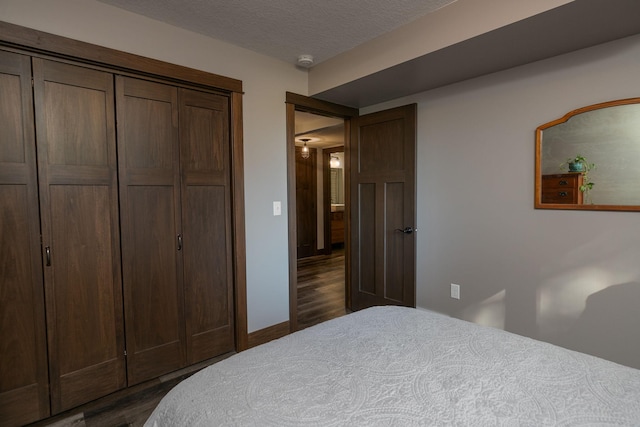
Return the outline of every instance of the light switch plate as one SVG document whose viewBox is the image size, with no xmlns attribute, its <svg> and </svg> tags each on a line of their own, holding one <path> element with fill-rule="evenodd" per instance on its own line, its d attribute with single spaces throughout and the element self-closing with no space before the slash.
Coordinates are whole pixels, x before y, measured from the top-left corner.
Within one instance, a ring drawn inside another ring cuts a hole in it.
<svg viewBox="0 0 640 427">
<path fill-rule="evenodd" d="M 460 285 L 455 284 L 451 284 L 451 298 L 458 299 L 460 299 Z"/>
<path fill-rule="evenodd" d="M 273 215 L 276 216 L 280 216 L 281 214 L 281 202 L 279 201 L 274 201 L 273 204 Z"/>
</svg>

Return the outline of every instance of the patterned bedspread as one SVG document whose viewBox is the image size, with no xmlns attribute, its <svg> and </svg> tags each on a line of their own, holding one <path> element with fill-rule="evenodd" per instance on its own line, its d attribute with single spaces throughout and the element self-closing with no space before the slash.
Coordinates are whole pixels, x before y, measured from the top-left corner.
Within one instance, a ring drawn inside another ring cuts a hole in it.
<svg viewBox="0 0 640 427">
<path fill-rule="evenodd" d="M 640 371 L 597 358 L 531 339 L 422 310 L 398 307 L 375 307 L 329 321 L 233 356 L 207 368 L 179 384 L 163 399 L 145 425 L 150 426 L 382 426 L 558 426 L 613 425 L 640 426 Z"/>
</svg>

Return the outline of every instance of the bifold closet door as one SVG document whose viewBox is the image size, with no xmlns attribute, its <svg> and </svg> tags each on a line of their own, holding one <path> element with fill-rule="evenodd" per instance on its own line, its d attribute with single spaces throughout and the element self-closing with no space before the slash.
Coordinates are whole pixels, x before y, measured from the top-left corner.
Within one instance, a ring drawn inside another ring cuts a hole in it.
<svg viewBox="0 0 640 427">
<path fill-rule="evenodd" d="M 110 393 L 126 386 L 120 257 L 113 76 L 107 73 L 77 66 L 34 58 L 33 63 L 35 109 L 45 286 L 48 333 L 52 413 L 57 413 Z"/>
<path fill-rule="evenodd" d="M 231 206 L 229 100 L 227 96 L 185 89 L 179 89 L 180 111 L 180 145 L 181 149 L 183 241 L 184 283 L 187 350 L 188 363 L 192 364 L 234 350 L 233 280 L 231 234 Z"/>
<path fill-rule="evenodd" d="M 229 100 L 226 96 L 175 87 L 163 84 L 119 76 L 116 81 L 120 186 L 127 346 L 128 380 L 130 385 L 146 380 L 234 349 L 233 292 L 231 233 L 229 119 Z"/>
<path fill-rule="evenodd" d="M 133 385 L 186 366 L 182 277 L 180 215 L 180 191 L 177 88 L 162 84 L 118 76 L 116 82 L 118 129 L 118 147 L 122 232 L 123 274 L 125 305 L 128 383 Z"/>
<path fill-rule="evenodd" d="M 33 121 L 33 104 L 31 82 L 31 60 L 29 56 L 0 51 L 0 235 L 2 239 L 0 246 L 0 420 L 0 424 L 12 426 L 25 424 L 36 421 L 49 415 L 49 405 L 42 265 L 40 255 L 40 237 L 35 145 Z"/>
</svg>

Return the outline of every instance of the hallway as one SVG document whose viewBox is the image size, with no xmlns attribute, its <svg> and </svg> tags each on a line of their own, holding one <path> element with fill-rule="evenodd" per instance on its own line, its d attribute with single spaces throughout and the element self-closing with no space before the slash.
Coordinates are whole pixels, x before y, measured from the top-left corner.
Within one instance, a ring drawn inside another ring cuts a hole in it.
<svg viewBox="0 0 640 427">
<path fill-rule="evenodd" d="M 345 248 L 335 248 L 330 255 L 321 255 L 298 259 L 298 328 L 302 329 L 333 318 L 346 314 L 345 307 Z"/>
</svg>

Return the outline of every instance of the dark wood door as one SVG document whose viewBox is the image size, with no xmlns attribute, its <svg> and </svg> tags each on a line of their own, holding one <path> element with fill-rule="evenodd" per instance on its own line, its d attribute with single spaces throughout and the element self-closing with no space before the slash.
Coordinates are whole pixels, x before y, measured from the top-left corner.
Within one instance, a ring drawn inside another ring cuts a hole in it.
<svg viewBox="0 0 640 427">
<path fill-rule="evenodd" d="M 230 150 L 229 115 L 229 97 L 185 89 L 179 89 L 179 110 L 182 211 L 182 253 L 184 268 L 184 293 L 187 363 L 192 364 L 234 349 L 233 272 L 232 249 Z"/>
<path fill-rule="evenodd" d="M 178 253 L 180 249 L 181 230 L 178 116 L 177 88 L 167 85 L 118 76 L 116 82 L 118 129 L 118 143 L 122 236 L 123 274 L 127 352 L 128 384 L 133 385 L 186 366 L 182 281 L 182 261 Z"/>
<path fill-rule="evenodd" d="M 117 390 L 126 385 L 120 263 L 113 78 L 111 74 L 71 65 L 33 58 L 36 128 L 45 285 L 47 315 L 52 412 L 57 413 Z"/>
<path fill-rule="evenodd" d="M 316 149 L 310 149 L 310 155 L 307 159 L 302 158 L 302 149 L 297 146 L 295 151 L 296 163 L 296 211 L 297 233 L 297 258 L 302 258 L 317 255 L 317 165 Z"/>
<path fill-rule="evenodd" d="M 352 309 L 356 310 L 375 305 L 394 305 L 415 306 L 415 220 L 415 167 L 416 105 L 406 106 L 358 117 L 355 122 L 350 161 L 351 181 L 351 293 Z"/>
<path fill-rule="evenodd" d="M 2 241 L 0 248 L 0 417 L 3 425 L 21 425 L 41 419 L 49 415 L 48 385 L 42 266 L 40 255 L 40 225 L 37 189 L 35 143 L 33 121 L 33 104 L 31 82 L 31 59 L 27 56 L 0 51 L 0 234 Z"/>
</svg>

